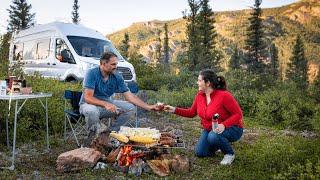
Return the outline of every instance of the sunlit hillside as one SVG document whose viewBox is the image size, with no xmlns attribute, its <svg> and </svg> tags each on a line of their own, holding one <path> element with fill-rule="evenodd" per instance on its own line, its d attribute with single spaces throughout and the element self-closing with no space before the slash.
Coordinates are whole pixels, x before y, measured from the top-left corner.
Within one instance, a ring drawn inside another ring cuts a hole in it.
<svg viewBox="0 0 320 180">
<path fill-rule="evenodd" d="M 309 60 L 310 74 L 311 80 L 316 75 L 320 62 L 320 0 L 302 0 L 302 1 L 278 8 L 263 9 L 263 14 L 264 24 L 266 28 L 266 43 L 274 42 L 279 50 L 279 56 L 281 68 L 284 71 L 289 60 L 296 35 L 301 34 L 304 40 L 307 59 Z M 117 47 L 123 38 L 125 32 L 129 33 L 131 46 L 137 48 L 140 53 L 148 60 L 150 60 L 158 42 L 158 32 L 161 31 L 160 36 L 163 40 L 163 25 L 168 22 L 169 38 L 169 44 L 171 51 L 171 60 L 175 61 L 177 55 L 181 50 L 181 46 L 185 38 L 186 21 L 182 18 L 168 21 L 160 21 L 156 20 L 145 22 L 134 23 L 130 27 L 106 36 L 113 41 Z M 237 46 L 243 49 L 246 36 L 246 28 L 248 25 L 248 18 L 250 14 L 250 10 L 218 12 L 214 15 L 216 20 L 215 26 L 219 36 L 217 42 L 219 48 L 223 50 L 224 54 L 224 58 L 222 66 L 226 67 L 232 53 L 232 47 Z M 182 9 L 188 7 L 181 7 Z"/>
</svg>

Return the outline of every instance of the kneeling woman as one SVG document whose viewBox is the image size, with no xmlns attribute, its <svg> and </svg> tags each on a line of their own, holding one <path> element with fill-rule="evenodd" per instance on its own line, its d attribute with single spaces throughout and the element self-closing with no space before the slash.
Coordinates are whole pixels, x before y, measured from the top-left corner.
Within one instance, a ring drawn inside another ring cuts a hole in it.
<svg viewBox="0 0 320 180">
<path fill-rule="evenodd" d="M 239 140 L 243 133 L 243 116 L 239 105 L 231 93 L 226 90 L 226 84 L 224 78 L 220 76 L 217 76 L 213 70 L 202 70 L 199 75 L 197 83 L 199 90 L 195 97 L 191 108 L 186 109 L 175 107 L 168 105 L 164 106 L 166 111 L 185 117 L 195 117 L 197 114 L 201 119 L 201 123 L 203 130 L 195 149 L 196 156 L 203 157 L 213 156 L 217 150 L 221 150 L 224 154 L 224 159 L 219 163 L 223 165 L 228 165 L 232 163 L 235 157 L 235 155 L 230 143 Z M 220 117 L 218 121 L 218 125 L 216 129 L 212 130 L 212 116 L 217 113 L 218 113 Z"/>
</svg>

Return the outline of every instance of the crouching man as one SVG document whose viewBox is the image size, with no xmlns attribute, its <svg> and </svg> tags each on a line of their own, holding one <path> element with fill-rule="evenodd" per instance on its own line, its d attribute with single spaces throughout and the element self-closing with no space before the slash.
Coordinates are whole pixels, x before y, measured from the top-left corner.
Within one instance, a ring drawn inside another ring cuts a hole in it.
<svg viewBox="0 0 320 180">
<path fill-rule="evenodd" d="M 117 118 L 116 122 L 111 125 L 110 130 L 118 131 L 121 125 L 125 124 L 134 111 L 135 105 L 147 110 L 157 110 L 157 106 L 147 104 L 130 92 L 124 81 L 124 80 L 120 74 L 116 73 L 117 63 L 118 65 L 118 60 L 117 56 L 113 53 L 109 52 L 105 52 L 100 59 L 100 66 L 88 70 L 85 77 L 83 82 L 83 86 L 84 90 L 80 102 L 80 111 L 85 117 L 87 125 L 89 132 L 88 138 L 85 142 L 85 146 L 89 145 L 99 129 L 101 125 L 100 120 L 101 118 L 105 118 L 112 117 L 116 116 L 119 110 L 126 113 L 121 113 Z M 114 100 L 110 97 L 115 93 L 123 93 L 124 97 L 128 102 L 124 101 Z"/>
</svg>

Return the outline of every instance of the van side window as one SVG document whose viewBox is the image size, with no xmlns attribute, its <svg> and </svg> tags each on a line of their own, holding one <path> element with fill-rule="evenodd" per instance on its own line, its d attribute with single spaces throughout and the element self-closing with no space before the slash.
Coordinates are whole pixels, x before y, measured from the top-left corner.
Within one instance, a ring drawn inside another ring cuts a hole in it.
<svg viewBox="0 0 320 180">
<path fill-rule="evenodd" d="M 76 64 L 72 54 L 66 43 L 65 44 L 64 40 L 60 39 L 56 39 L 56 52 L 55 50 L 56 59 L 60 61 L 61 62 L 69 63 L 74 64 Z"/>
<path fill-rule="evenodd" d="M 49 57 L 50 47 L 50 39 L 41 39 L 43 40 L 39 40 L 37 43 L 37 50 L 36 55 L 37 59 L 45 59 Z"/>
<path fill-rule="evenodd" d="M 13 60 L 23 60 L 23 43 L 18 43 L 20 44 L 14 44 L 13 51 Z"/>
<path fill-rule="evenodd" d="M 34 59 L 36 59 L 36 55 L 37 45 L 36 41 L 27 41 L 25 42 L 24 43 L 23 59 L 25 60 Z"/>
</svg>

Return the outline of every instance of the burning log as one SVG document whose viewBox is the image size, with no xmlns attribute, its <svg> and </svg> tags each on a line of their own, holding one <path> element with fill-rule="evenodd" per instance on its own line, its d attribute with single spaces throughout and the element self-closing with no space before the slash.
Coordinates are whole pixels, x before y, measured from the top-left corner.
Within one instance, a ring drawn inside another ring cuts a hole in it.
<svg viewBox="0 0 320 180">
<path fill-rule="evenodd" d="M 103 131 L 105 132 L 101 132 L 98 136 L 99 137 L 93 138 L 95 139 L 91 142 L 90 147 L 102 153 L 102 154 L 106 154 L 110 152 L 111 151 L 113 146 L 112 147 L 111 141 L 109 136 L 110 132 L 111 131 Z"/>
<path fill-rule="evenodd" d="M 168 176 L 170 172 L 169 163 L 169 161 L 165 159 L 166 160 L 148 160 L 147 162 L 149 166 L 150 166 L 154 173 L 158 175 L 163 177 L 164 176 Z"/>
<path fill-rule="evenodd" d="M 117 149 L 111 151 L 106 158 L 106 162 L 110 163 L 114 163 L 116 160 L 119 153 L 121 149 L 119 146 Z"/>
</svg>

